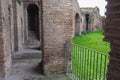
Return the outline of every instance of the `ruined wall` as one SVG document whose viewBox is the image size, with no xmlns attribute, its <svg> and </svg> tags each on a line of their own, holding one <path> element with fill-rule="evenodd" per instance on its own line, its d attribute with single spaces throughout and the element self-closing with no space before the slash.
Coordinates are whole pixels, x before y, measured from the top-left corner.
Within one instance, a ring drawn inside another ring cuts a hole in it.
<svg viewBox="0 0 120 80">
<path fill-rule="evenodd" d="M 103 25 L 103 19 L 101 15 L 100 16 L 99 8 L 97 7 L 94 8 L 90 7 L 84 7 L 86 8 L 81 8 L 82 15 L 84 16 L 82 23 L 84 27 L 82 28 L 84 28 L 83 31 L 86 31 L 86 14 L 90 14 L 89 15 L 88 27 L 89 31 L 98 30 L 102 29 Z"/>
<path fill-rule="evenodd" d="M 11 28 L 10 24 L 11 20 L 9 19 L 10 15 L 10 10 L 9 10 L 12 5 L 12 2 L 9 0 L 1 0 L 0 2 L 1 4 L 0 9 L 1 7 L 1 11 L 0 12 L 1 12 L 1 16 L 0 20 L 2 20 L 0 27 L 0 34 L 1 32 L 0 37 L 0 80 L 5 80 L 3 79 L 8 77 L 6 76 L 8 76 L 11 69 L 11 50 L 10 35 L 10 28 Z"/>
<path fill-rule="evenodd" d="M 95 10 L 91 16 L 91 29 L 89 30 L 99 30 L 103 28 L 103 20 L 102 16 L 101 16 L 98 8 L 96 6 Z"/>
<path fill-rule="evenodd" d="M 23 14 L 24 14 L 24 18 L 23 21 L 24 21 L 24 35 L 23 36 L 25 37 L 23 38 L 23 43 L 28 43 L 31 42 L 32 40 L 30 40 L 29 32 L 31 32 L 28 30 L 28 12 L 27 11 L 28 6 L 33 5 L 33 4 L 36 5 L 38 7 L 38 11 L 39 13 L 38 13 L 38 18 L 39 18 L 38 24 L 39 23 L 39 26 L 38 26 L 39 27 L 39 37 L 40 37 L 40 40 L 39 41 L 41 42 L 41 35 L 43 34 L 41 32 L 43 32 L 41 31 L 42 29 L 41 29 L 41 24 L 42 22 L 41 22 L 41 18 L 43 18 L 41 17 L 41 11 L 42 11 L 41 8 L 42 7 L 41 2 L 39 3 L 38 2 L 34 2 L 34 0 L 30 0 L 30 2 L 27 2 L 27 3 L 23 3 Z M 33 40 L 34 40 L 34 39 Z"/>
<path fill-rule="evenodd" d="M 105 27 L 104 25 L 105 33 L 105 40 L 110 42 L 111 44 L 110 60 L 108 68 L 107 80 L 120 80 L 120 0 L 105 0 L 109 3 L 108 4 L 106 8 L 107 8 L 106 16 Z"/>
<path fill-rule="evenodd" d="M 75 23 L 76 19 L 76 14 L 80 15 L 79 16 L 80 26 L 78 27 L 81 27 L 77 29 L 81 29 L 79 31 L 79 36 L 83 30 L 83 26 L 82 22 L 83 24 L 82 20 L 84 17 L 81 13 L 80 7 L 78 1 L 79 0 L 73 0 L 73 15 L 74 13 L 73 22 L 73 29 L 75 30 L 73 30 L 75 34 L 76 22 Z"/>
<path fill-rule="evenodd" d="M 43 20 L 44 36 L 44 54 L 43 56 L 44 60 L 43 64 L 44 62 L 44 68 L 45 74 L 49 74 L 60 73 L 65 71 L 65 42 L 66 40 L 71 41 L 71 40 L 73 33 L 73 26 L 72 28 L 73 17 L 72 0 L 43 0 Z"/>
<path fill-rule="evenodd" d="M 21 3 L 18 3 L 18 1 L 16 1 L 17 13 L 17 29 L 18 33 L 17 31 L 18 35 L 17 35 L 19 39 L 18 40 L 18 50 L 22 49 L 22 45 L 24 36 L 23 37 L 24 33 L 24 15 L 23 8 L 24 10 L 23 5 L 22 1 Z"/>
</svg>

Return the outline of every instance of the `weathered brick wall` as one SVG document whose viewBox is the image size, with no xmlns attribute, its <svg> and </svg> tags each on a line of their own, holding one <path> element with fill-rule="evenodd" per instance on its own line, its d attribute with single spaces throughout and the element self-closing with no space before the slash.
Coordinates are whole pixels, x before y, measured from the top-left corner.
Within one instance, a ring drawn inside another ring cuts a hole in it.
<svg viewBox="0 0 120 80">
<path fill-rule="evenodd" d="M 66 40 L 72 41 L 71 40 L 73 33 L 73 29 L 72 25 L 73 17 L 72 0 L 43 0 L 43 20 L 44 36 L 44 55 L 43 53 L 44 61 L 44 68 L 45 74 L 51 74 L 64 72 L 65 68 L 65 46 L 64 44 Z"/>
<path fill-rule="evenodd" d="M 12 35 L 13 39 L 13 42 L 14 46 L 13 44 L 14 48 L 13 50 L 18 51 L 19 47 L 18 42 L 18 33 L 17 20 L 17 7 L 16 0 L 12 0 L 12 4 L 13 12 L 13 29 L 10 30 L 13 30 L 13 37 Z"/>
<path fill-rule="evenodd" d="M 3 29 L 1 27 L 3 26 L 0 26 L 0 80 L 4 80 L 3 79 L 5 75 L 4 64 L 3 60 L 4 61 L 3 46 L 5 44 L 1 43 L 3 42 L 3 36 L 2 38 L 3 33 Z"/>
<path fill-rule="evenodd" d="M 1 11 L 1 16 L 0 20 L 2 20 L 2 22 L 0 28 L 0 34 L 1 32 L 0 37 L 0 80 L 4 80 L 4 78 L 7 78 L 7 74 L 8 76 L 11 69 L 11 51 L 10 36 L 10 29 L 9 31 L 10 27 L 9 22 L 10 24 L 9 17 L 9 10 L 8 9 L 10 5 L 11 7 L 11 2 L 8 0 L 2 0 L 0 1 L 1 3 L 1 9 L 0 13 Z"/>
<path fill-rule="evenodd" d="M 23 40 L 24 40 L 23 43 L 27 43 L 32 40 L 28 39 L 30 38 L 29 33 L 29 32 L 28 28 L 29 30 L 28 25 L 28 14 L 27 10 L 28 6 L 32 4 L 36 5 L 39 9 L 38 12 L 39 10 L 39 31 L 40 29 L 39 33 L 40 37 L 40 42 L 41 40 L 41 34 L 42 36 L 41 29 L 42 31 L 41 26 L 41 17 L 42 19 L 41 14 L 41 6 L 42 8 L 41 1 L 39 5 L 38 2 L 34 2 L 34 0 L 28 0 L 31 2 L 23 3 L 23 11 L 24 17 L 23 15 L 24 19 L 23 17 L 24 25 L 23 23 L 24 27 L 23 28 L 24 30 L 23 35 L 24 33 Z M 18 9 L 18 11 L 19 11 L 19 10 Z"/>
<path fill-rule="evenodd" d="M 0 2 L 0 27 L 2 24 L 2 20 L 1 9 L 1 0 Z"/>
<path fill-rule="evenodd" d="M 111 44 L 111 49 L 110 56 L 111 56 L 108 68 L 107 80 L 120 80 L 120 0 L 107 0 L 108 2 L 108 4 L 106 8 L 107 8 L 106 16 L 107 16 L 104 28 L 105 30 L 105 40 L 110 42 Z"/>
<path fill-rule="evenodd" d="M 73 30 L 75 34 L 75 30 L 76 25 L 75 20 L 76 22 L 75 17 L 76 19 L 76 14 L 79 14 L 79 19 L 80 23 L 79 30 L 80 28 L 79 33 L 80 35 L 83 30 L 84 32 L 83 28 L 84 30 L 83 22 L 82 22 L 84 18 L 84 17 L 81 12 L 80 7 L 78 3 L 78 0 L 73 0 L 73 15 L 74 13 L 73 22 L 73 28 L 74 30 Z"/>
<path fill-rule="evenodd" d="M 88 30 L 90 30 L 90 31 L 102 29 L 103 25 L 102 22 L 103 24 L 103 19 L 101 15 L 100 16 L 99 8 L 97 7 L 94 8 L 90 7 L 83 7 L 85 8 L 81 8 L 81 11 L 84 17 L 82 20 L 83 26 L 81 26 L 85 29 L 83 30 L 86 31 L 86 14 L 89 14 L 89 21 L 88 24 L 89 22 L 88 26 Z"/>
<path fill-rule="evenodd" d="M 23 21 L 24 17 L 23 11 L 24 7 L 23 9 L 23 3 L 21 1 L 20 5 L 16 0 L 17 15 L 16 13 L 17 17 L 17 32 L 18 34 L 17 35 L 19 39 L 18 40 L 18 50 L 22 49 L 23 38 L 24 36 L 23 37 L 24 32 L 23 28 L 24 30 L 24 21 L 23 23 L 24 19 Z"/>
<path fill-rule="evenodd" d="M 99 10 L 96 8 L 94 9 L 96 9 L 95 12 L 94 11 L 91 17 L 91 26 L 90 30 L 99 30 L 103 28 L 103 24 L 101 23 L 103 23 L 103 19 L 101 15 L 100 14 Z"/>
</svg>

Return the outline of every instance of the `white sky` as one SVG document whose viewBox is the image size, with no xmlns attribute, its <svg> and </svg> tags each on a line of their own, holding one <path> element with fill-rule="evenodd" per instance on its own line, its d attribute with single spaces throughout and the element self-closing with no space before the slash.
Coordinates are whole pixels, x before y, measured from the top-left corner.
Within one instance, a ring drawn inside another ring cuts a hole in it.
<svg viewBox="0 0 120 80">
<path fill-rule="evenodd" d="M 100 13 L 103 17 L 106 10 L 105 7 L 107 3 L 105 0 L 78 0 L 80 7 L 93 7 L 98 6 L 100 9 Z"/>
</svg>

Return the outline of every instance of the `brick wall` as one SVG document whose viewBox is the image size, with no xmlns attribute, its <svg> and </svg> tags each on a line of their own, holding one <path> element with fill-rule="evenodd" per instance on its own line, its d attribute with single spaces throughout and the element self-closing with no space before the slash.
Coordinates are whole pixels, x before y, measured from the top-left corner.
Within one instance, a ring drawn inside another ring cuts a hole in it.
<svg viewBox="0 0 120 80">
<path fill-rule="evenodd" d="M 3 36 L 2 38 L 3 32 L 2 34 L 3 30 L 1 27 L 3 26 L 0 26 L 0 80 L 4 80 L 3 79 L 5 75 L 4 64 L 3 60 L 4 60 L 3 47 L 3 42 L 2 44 L 3 40 Z"/>
<path fill-rule="evenodd" d="M 18 50 L 22 49 L 23 37 L 24 29 L 23 31 L 24 25 L 24 21 L 23 23 L 24 16 L 23 11 L 24 7 L 23 9 L 23 3 L 19 4 L 20 3 L 16 2 L 17 14 L 16 13 L 17 17 L 17 34 L 18 32 L 17 37 L 19 38 L 18 41 Z"/>
<path fill-rule="evenodd" d="M 1 9 L 0 13 L 1 11 L 1 16 L 0 20 L 3 22 L 1 22 L 0 31 L 0 80 L 5 80 L 3 79 L 8 77 L 6 76 L 8 76 L 11 69 L 11 51 L 10 36 L 10 29 L 9 31 L 10 27 L 10 26 L 9 22 L 10 24 L 9 18 L 9 12 L 8 8 L 11 6 L 11 2 L 8 0 L 1 0 L 0 2 L 1 4 L 0 9 Z"/>
<path fill-rule="evenodd" d="M 71 16 L 73 16 L 72 12 L 73 14 L 72 5 L 72 0 L 43 0 L 43 20 L 44 36 L 44 52 L 43 56 L 44 58 L 44 68 L 45 74 L 59 73 L 64 72 L 65 66 L 65 46 L 64 44 L 66 40 L 72 41 L 71 40 L 73 32 L 72 21 L 73 21 L 73 17 Z"/>
<path fill-rule="evenodd" d="M 73 0 L 73 14 L 74 14 L 74 17 L 73 17 L 73 29 L 74 29 L 73 31 L 74 31 L 75 34 L 75 30 L 78 30 L 80 35 L 83 30 L 83 22 L 82 22 L 84 18 L 84 16 L 82 14 L 80 9 L 80 7 L 78 3 L 78 0 Z M 79 28 L 78 29 L 76 29 L 77 24 L 76 24 L 76 14 L 79 14 L 79 22 L 80 22 Z M 79 30 L 78 29 L 79 29 Z"/>
<path fill-rule="evenodd" d="M 111 49 L 110 56 L 111 56 L 108 68 L 107 80 L 120 80 L 120 0 L 106 0 L 108 1 L 107 10 L 106 14 L 107 16 L 104 28 L 105 30 L 105 40 L 110 42 L 111 44 Z"/>
</svg>

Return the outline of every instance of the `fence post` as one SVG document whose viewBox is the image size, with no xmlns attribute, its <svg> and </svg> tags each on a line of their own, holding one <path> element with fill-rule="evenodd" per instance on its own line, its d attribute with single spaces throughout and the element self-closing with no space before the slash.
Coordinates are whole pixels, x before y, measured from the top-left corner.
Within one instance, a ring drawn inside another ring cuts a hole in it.
<svg viewBox="0 0 120 80">
<path fill-rule="evenodd" d="M 66 55 L 65 56 L 66 60 L 66 64 L 65 65 L 66 69 L 65 71 L 67 74 L 68 70 L 68 60 L 69 62 L 68 58 L 69 60 L 68 54 L 69 56 L 69 42 L 67 40 L 65 43 L 65 51 Z"/>
</svg>

